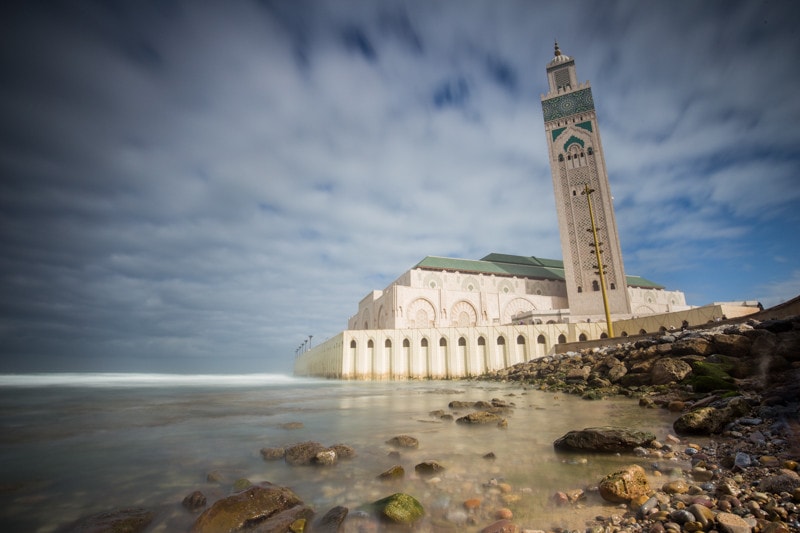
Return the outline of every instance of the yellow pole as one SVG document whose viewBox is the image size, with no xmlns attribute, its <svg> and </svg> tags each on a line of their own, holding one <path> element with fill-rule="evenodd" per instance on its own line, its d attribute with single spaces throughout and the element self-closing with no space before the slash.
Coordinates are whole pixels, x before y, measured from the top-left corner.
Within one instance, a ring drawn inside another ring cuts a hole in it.
<svg viewBox="0 0 800 533">
<path fill-rule="evenodd" d="M 609 338 L 614 337 L 613 327 L 609 309 L 605 278 L 601 253 L 593 212 L 593 209 L 590 194 L 595 191 L 589 187 L 586 183 L 583 193 L 587 198 L 588 205 L 591 224 L 591 230 L 593 235 L 595 252 L 598 265 L 598 270 L 606 320 Z"/>
</svg>

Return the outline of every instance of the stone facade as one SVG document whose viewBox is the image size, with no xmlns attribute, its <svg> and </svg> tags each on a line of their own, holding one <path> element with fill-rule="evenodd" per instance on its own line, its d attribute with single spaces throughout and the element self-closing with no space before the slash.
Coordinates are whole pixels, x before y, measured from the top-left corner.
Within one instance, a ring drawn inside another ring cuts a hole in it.
<svg viewBox="0 0 800 533">
<path fill-rule="evenodd" d="M 618 315 L 630 314 L 631 309 L 609 182 L 590 83 L 578 84 L 574 59 L 562 54 L 556 43 L 555 55 L 546 68 L 550 92 L 542 96 L 542 104 L 564 263 L 566 288 L 572 315 L 603 315 L 604 305 L 599 289 L 602 282 L 598 273 L 598 256 L 594 248 L 591 231 L 592 223 L 587 195 L 591 195 L 593 217 L 598 239 L 602 244 L 602 253 L 605 285 L 610 313 Z"/>
</svg>

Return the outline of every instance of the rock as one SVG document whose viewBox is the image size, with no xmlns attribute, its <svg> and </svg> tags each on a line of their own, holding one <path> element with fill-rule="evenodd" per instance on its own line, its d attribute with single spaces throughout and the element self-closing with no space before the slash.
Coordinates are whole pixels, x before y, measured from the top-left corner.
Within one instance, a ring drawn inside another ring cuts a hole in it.
<svg viewBox="0 0 800 533">
<path fill-rule="evenodd" d="M 654 385 L 663 385 L 675 382 L 680 382 L 692 371 L 692 367 L 687 363 L 679 359 L 671 358 L 664 358 L 655 362 L 651 370 L 651 383 Z"/>
<path fill-rule="evenodd" d="M 419 475 L 426 476 L 430 476 L 438 473 L 445 470 L 445 467 L 438 463 L 434 461 L 426 461 L 416 465 L 415 470 Z"/>
<path fill-rule="evenodd" d="M 390 439 L 385 443 L 393 446 L 403 448 L 419 448 L 419 442 L 416 438 L 406 435 L 399 435 Z"/>
<path fill-rule="evenodd" d="M 502 416 L 488 411 L 477 411 L 459 418 L 455 421 L 460 424 L 477 424 L 500 423 L 504 420 Z"/>
<path fill-rule="evenodd" d="M 285 511 L 295 507 L 302 508 L 304 504 L 297 495 L 288 488 L 271 485 L 265 486 L 254 486 L 247 490 L 219 500 L 199 516 L 192 527 L 192 533 L 214 533 L 222 531 L 239 531 L 250 525 L 262 522 Z"/>
<path fill-rule="evenodd" d="M 706 356 L 714 353 L 715 348 L 713 342 L 701 337 L 686 337 L 672 344 L 672 354 L 677 356 L 690 355 L 699 355 Z"/>
<path fill-rule="evenodd" d="M 662 487 L 662 491 L 668 494 L 686 494 L 689 490 L 689 485 L 685 481 L 681 480 L 675 480 L 665 483 Z"/>
<path fill-rule="evenodd" d="M 269 448 L 262 448 L 260 451 L 262 458 L 266 461 L 270 461 L 274 460 L 283 459 L 285 454 L 285 449 L 281 447 L 271 447 Z"/>
<path fill-rule="evenodd" d="M 713 523 L 715 515 L 713 511 L 707 506 L 695 503 L 688 507 L 688 511 L 691 512 L 697 522 L 701 524 L 703 530 L 706 530 L 709 524 Z"/>
<path fill-rule="evenodd" d="M 207 500 L 203 493 L 199 491 L 195 491 L 185 497 L 182 502 L 183 507 L 191 511 L 195 511 L 200 509 L 206 506 Z"/>
<path fill-rule="evenodd" d="M 405 525 L 410 525 L 417 521 L 424 516 L 424 507 L 413 497 L 404 493 L 397 493 L 374 502 L 370 505 L 379 515 L 382 519 L 393 523 Z"/>
<path fill-rule="evenodd" d="M 519 527 L 511 521 L 506 519 L 502 519 L 495 522 L 487 526 L 481 530 L 481 533 L 519 533 Z"/>
<path fill-rule="evenodd" d="M 281 424 L 280 427 L 283 429 L 290 430 L 301 429 L 305 426 L 302 422 L 298 422 L 294 421 L 296 422 L 290 422 Z"/>
<path fill-rule="evenodd" d="M 398 465 L 395 465 L 378 475 L 378 479 L 387 480 L 399 479 L 404 478 L 405 472 L 402 466 Z"/>
<path fill-rule="evenodd" d="M 753 341 L 749 338 L 743 335 L 721 333 L 712 336 L 712 340 L 717 352 L 724 355 L 738 358 L 747 357 L 750 353 L 750 351 Z"/>
<path fill-rule="evenodd" d="M 627 373 L 627 367 L 623 364 L 618 364 L 609 368 L 606 375 L 608 380 L 612 383 L 616 383 L 620 381 Z"/>
<path fill-rule="evenodd" d="M 649 432 L 641 431 L 618 427 L 605 426 L 584 429 L 579 431 L 571 431 L 554 441 L 554 448 L 558 450 L 571 451 L 590 451 L 610 453 L 628 452 L 637 447 L 646 446 L 655 440 L 655 435 Z"/>
<path fill-rule="evenodd" d="M 138 533 L 144 531 L 154 518 L 154 514 L 146 509 L 140 508 L 125 508 L 96 514 L 80 519 L 62 530 L 65 533 Z"/>
<path fill-rule="evenodd" d="M 758 487 L 760 491 L 778 494 L 782 492 L 793 493 L 796 489 L 800 488 L 800 476 L 794 472 L 784 470 L 781 474 L 769 476 L 764 478 L 759 482 Z"/>
<path fill-rule="evenodd" d="M 335 452 L 338 459 L 349 459 L 355 457 L 356 455 L 355 449 L 350 446 L 343 444 L 336 444 L 328 448 Z"/>
<path fill-rule="evenodd" d="M 251 481 L 245 478 L 240 478 L 233 483 L 232 490 L 235 492 L 239 492 L 248 488 L 252 486 Z"/>
<path fill-rule="evenodd" d="M 727 412 L 713 407 L 704 407 L 682 414 L 673 424 L 673 429 L 679 434 L 686 434 L 707 435 L 720 432 L 727 422 L 729 417 Z"/>
<path fill-rule="evenodd" d="M 718 529 L 721 533 L 751 533 L 752 529 L 746 520 L 734 514 L 722 512 L 717 514 L 716 521 Z"/>
<path fill-rule="evenodd" d="M 326 447 L 317 442 L 305 442 L 301 443 L 295 444 L 285 449 L 285 458 L 286 462 L 292 465 L 309 465 L 313 463 L 318 453 L 326 449 Z"/>
<path fill-rule="evenodd" d="M 572 382 L 585 382 L 589 377 L 591 371 L 591 367 L 586 366 L 578 368 L 573 368 L 568 370 L 565 377 L 565 381 L 569 383 Z"/>
<path fill-rule="evenodd" d="M 612 503 L 625 503 L 639 496 L 648 494 L 650 489 L 644 469 L 638 465 L 631 465 L 623 469 L 607 475 L 600 481 L 599 488 L 599 493 L 603 499 Z"/>
<path fill-rule="evenodd" d="M 335 451 L 331 449 L 326 449 L 317 453 L 314 458 L 313 462 L 316 464 L 328 466 L 335 464 L 337 460 L 337 456 Z"/>
<path fill-rule="evenodd" d="M 342 506 L 338 506 L 331 509 L 324 515 L 313 523 L 311 529 L 315 533 L 340 533 L 343 529 L 343 523 L 349 512 L 348 508 Z"/>
</svg>

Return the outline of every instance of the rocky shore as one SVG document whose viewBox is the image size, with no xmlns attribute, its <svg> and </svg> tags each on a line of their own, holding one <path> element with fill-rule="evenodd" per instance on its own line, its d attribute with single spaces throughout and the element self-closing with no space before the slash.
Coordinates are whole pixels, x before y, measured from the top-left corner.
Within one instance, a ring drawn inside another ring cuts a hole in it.
<svg viewBox="0 0 800 533">
<path fill-rule="evenodd" d="M 585 531 L 687 531 L 715 531 L 735 533 L 800 531 L 800 477 L 797 470 L 800 457 L 800 316 L 762 321 L 754 320 L 669 333 L 605 347 L 557 355 L 515 365 L 482 378 L 516 383 L 535 389 L 579 395 L 589 402 L 616 394 L 637 398 L 642 408 L 665 409 L 675 413 L 674 434 L 664 443 L 653 440 L 630 450 L 636 455 L 660 461 L 666 459 L 689 463 L 679 480 L 658 485 L 648 482 L 648 477 L 658 479 L 664 464 L 654 462 L 649 473 L 635 465 L 600 480 L 599 490 L 604 500 L 621 503 L 618 514 L 599 516 Z M 585 449 L 604 450 L 603 430 L 574 438 Z M 565 505 L 575 504 L 576 499 L 564 494 L 555 496 Z"/>
<path fill-rule="evenodd" d="M 562 514 L 580 518 L 580 527 L 556 528 L 516 513 L 517 503 L 529 496 L 530 488 L 510 485 L 502 477 L 488 479 L 467 498 L 451 494 L 445 507 L 421 502 L 410 493 L 391 491 L 410 478 L 419 487 L 434 487 L 449 475 L 453 466 L 432 460 L 420 461 L 407 473 L 402 463 L 421 445 L 414 435 L 397 435 L 379 444 L 397 464 L 375 475 L 389 495 L 372 501 L 315 510 L 290 488 L 246 479 L 227 479 L 223 473 L 208 472 L 208 483 L 220 487 L 207 496 L 198 489 L 183 498 L 181 513 L 192 517 L 191 532 L 212 533 L 223 531 L 317 533 L 398 531 L 507 533 L 576 532 L 678 532 L 769 533 L 800 531 L 800 421 L 800 317 L 775 320 L 750 321 L 675 332 L 529 361 L 479 378 L 482 383 L 497 381 L 518 385 L 520 397 L 533 390 L 576 395 L 590 402 L 619 395 L 637 399 L 642 409 L 659 409 L 674 413 L 673 431 L 659 439 L 645 428 L 615 427 L 576 428 L 554 441 L 554 449 L 568 461 L 580 462 L 586 454 L 610 454 L 631 460 L 628 465 L 577 486 L 566 486 L 551 495 L 549 505 Z M 259 451 L 265 462 L 281 461 L 291 468 L 318 468 L 331 473 L 343 461 L 357 460 L 359 451 L 348 445 L 302 442 L 283 447 L 265 447 Z M 514 421 L 514 401 L 495 398 L 490 401 L 452 401 L 445 408 L 421 415 L 442 423 L 495 427 L 500 434 Z M 131 507 L 87 517 L 60 531 L 154 531 L 154 511 Z M 493 461 L 492 452 L 472 460 Z M 284 429 L 303 427 L 296 421 Z"/>
</svg>

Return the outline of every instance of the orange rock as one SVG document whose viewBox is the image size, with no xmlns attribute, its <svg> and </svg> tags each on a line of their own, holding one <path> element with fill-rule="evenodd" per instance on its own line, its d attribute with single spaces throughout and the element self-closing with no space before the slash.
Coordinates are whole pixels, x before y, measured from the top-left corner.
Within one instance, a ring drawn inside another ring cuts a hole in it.
<svg viewBox="0 0 800 533">
<path fill-rule="evenodd" d="M 481 504 L 481 499 L 477 498 L 472 498 L 467 500 L 466 500 L 463 505 L 468 510 L 473 510 L 478 508 Z"/>
<path fill-rule="evenodd" d="M 513 518 L 513 513 L 510 509 L 506 508 L 501 508 L 496 511 L 495 516 L 497 519 L 504 520 L 509 520 Z"/>
</svg>

